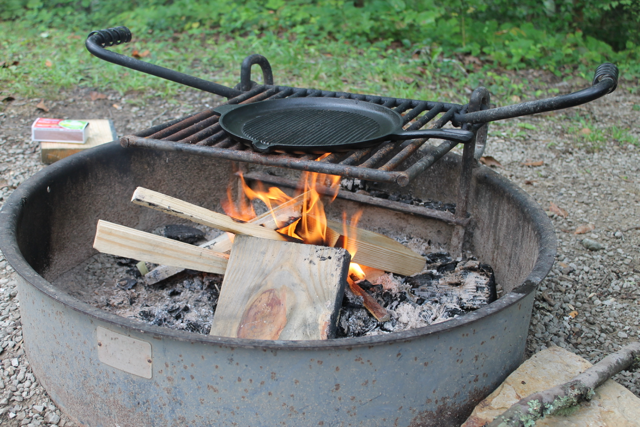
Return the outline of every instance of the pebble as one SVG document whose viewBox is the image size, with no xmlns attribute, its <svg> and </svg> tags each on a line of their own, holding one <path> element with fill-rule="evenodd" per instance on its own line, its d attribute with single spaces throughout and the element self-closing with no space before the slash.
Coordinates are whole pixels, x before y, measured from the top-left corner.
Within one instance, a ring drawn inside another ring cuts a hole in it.
<svg viewBox="0 0 640 427">
<path fill-rule="evenodd" d="M 595 240 L 585 238 L 585 239 L 581 240 L 581 244 L 587 249 L 591 251 L 596 251 L 603 250 L 604 246 L 596 241 Z"/>
<path fill-rule="evenodd" d="M 45 417 L 46 422 L 50 423 L 51 424 L 57 424 L 60 420 L 60 416 L 53 412 L 49 412 Z"/>
<path fill-rule="evenodd" d="M 640 230 L 630 228 L 638 226 L 637 176 L 640 176 L 640 147 L 629 146 L 621 147 L 617 142 L 608 142 L 600 152 L 590 152 L 581 147 L 567 130 L 570 121 L 578 112 L 585 117 L 593 117 L 595 123 L 620 126 L 620 122 L 637 123 L 638 113 L 619 105 L 640 105 L 640 92 L 633 94 L 619 89 L 601 101 L 595 101 L 575 109 L 553 114 L 553 122 L 541 115 L 490 123 L 487 153 L 500 161 L 504 167 L 494 171 L 504 175 L 526 191 L 546 210 L 551 200 L 568 213 L 568 217 L 553 216 L 553 221 L 558 241 L 558 261 L 542 284 L 553 305 L 539 299 L 535 302 L 527 345 L 527 356 L 549 346 L 560 345 L 594 363 L 624 345 L 627 341 L 640 339 L 640 257 L 637 250 L 640 245 Z M 56 414 L 57 409 L 33 374 L 22 348 L 16 279 L 14 273 L 0 252 L 0 344 L 2 348 L 0 368 L 0 378 L 6 388 L 0 388 L 0 426 L 17 427 L 19 422 L 15 419 L 18 412 L 31 413 L 29 425 L 50 425 L 59 418 L 57 426 L 76 426 L 63 415 Z M 7 116 L 1 116 L 0 173 L 12 184 L 25 180 L 43 167 L 28 135 L 28 126 L 36 117 L 26 116 L 24 136 L 17 136 L 10 126 Z M 640 397 L 640 372 L 626 372 L 614 378 Z M 535 170 L 521 166 L 523 159 L 545 160 L 545 177 L 535 175 Z M 23 370 L 26 378 L 32 385 L 14 397 L 13 382 Z M 158 108 L 138 111 L 147 115 L 140 121 L 148 127 L 151 120 L 167 109 L 165 104 Z M 595 235 L 577 236 L 572 233 L 578 225 L 595 223 Z M 508 136 L 518 134 L 520 121 L 535 124 L 536 130 L 529 130 L 526 138 Z M 603 248 L 596 250 L 586 250 L 576 239 L 585 237 Z M 5 202 L 13 189 L 7 186 L 0 190 L 0 206 Z M 124 120 L 116 118 L 115 123 L 119 135 L 125 134 Z M 578 313 L 575 318 L 571 318 L 566 304 L 573 306 Z M 79 92 L 73 94 L 78 109 L 83 95 Z M 112 102 L 121 102 L 120 95 L 110 95 Z M 156 124 L 172 118 L 165 114 Z M 536 186 L 525 184 L 525 180 L 536 181 Z M 633 136 L 640 137 L 640 133 L 632 128 Z M 547 141 L 553 141 L 555 145 L 549 149 Z M 30 397 L 21 396 L 28 390 Z M 176 116 L 188 113 L 176 112 Z"/>
</svg>

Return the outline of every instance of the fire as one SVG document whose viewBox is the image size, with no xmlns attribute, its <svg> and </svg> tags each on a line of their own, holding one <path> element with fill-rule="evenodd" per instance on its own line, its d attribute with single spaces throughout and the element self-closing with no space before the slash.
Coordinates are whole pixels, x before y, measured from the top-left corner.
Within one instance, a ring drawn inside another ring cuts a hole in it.
<svg viewBox="0 0 640 427">
<path fill-rule="evenodd" d="M 277 231 L 283 234 L 301 239 L 304 243 L 318 245 L 332 246 L 338 241 L 354 257 L 356 250 L 356 227 L 362 211 L 358 212 L 348 222 L 346 213 L 343 213 L 343 226 L 342 239 L 334 237 L 339 234 L 332 230 L 328 230 L 324 203 L 320 193 L 331 193 L 328 203 L 333 202 L 337 196 L 340 180 L 339 176 L 305 172 L 301 177 L 296 196 L 301 195 L 302 199 L 301 213 L 300 217 L 291 223 L 282 221 L 272 212 Z M 239 178 L 238 196 L 234 201 L 232 185 L 227 188 L 227 200 L 222 203 L 223 209 L 227 215 L 242 221 L 249 221 L 257 216 L 252 203 L 255 199 L 262 201 L 270 211 L 284 203 L 294 199 L 275 187 L 270 187 L 267 191 L 259 181 L 254 189 L 248 186 L 241 172 L 237 171 L 236 174 Z M 351 264 L 361 272 L 359 265 Z"/>
<path fill-rule="evenodd" d="M 353 282 L 357 282 L 366 278 L 366 275 L 358 263 L 350 263 L 348 276 Z"/>
</svg>

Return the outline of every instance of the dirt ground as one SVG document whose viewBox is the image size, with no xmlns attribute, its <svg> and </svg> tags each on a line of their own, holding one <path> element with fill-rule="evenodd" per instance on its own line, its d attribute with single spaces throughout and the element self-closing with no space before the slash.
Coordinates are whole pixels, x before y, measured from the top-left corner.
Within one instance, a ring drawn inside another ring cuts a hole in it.
<svg viewBox="0 0 640 427">
<path fill-rule="evenodd" d="M 622 87 L 605 98 L 571 110 L 511 120 L 491 125 L 486 155 L 495 159 L 493 167 L 529 193 L 549 214 L 556 228 L 558 239 L 557 263 L 538 291 L 527 348 L 529 355 L 552 345 L 560 345 L 594 363 L 627 343 L 640 339 L 640 146 L 628 143 L 621 144 L 608 129 L 613 125 L 640 141 L 640 90 L 634 94 Z M 109 92 L 95 99 L 90 90 L 76 89 L 60 95 L 57 101 L 44 101 L 47 112 L 37 108 L 40 99 L 9 99 L 0 103 L 0 204 L 4 203 L 12 191 L 41 168 L 39 146 L 30 139 L 30 124 L 38 117 L 89 119 L 113 119 L 119 137 L 221 103 L 223 98 L 190 90 L 169 101 L 157 97 L 143 98 L 140 94 L 120 95 Z M 22 348 L 19 313 L 14 305 L 20 298 L 13 292 L 15 274 L 2 256 L 0 260 L 0 287 L 4 293 L 1 322 L 3 344 L 1 354 L 3 372 L 0 406 L 0 425 L 74 425 L 54 405 L 36 380 L 30 381 L 28 388 L 17 376 L 22 368 L 29 374 L 28 357 Z M 624 372 L 616 378 L 640 397 L 640 375 Z M 604 137 L 590 143 L 586 137 L 600 131 Z M 568 90 L 565 84 L 559 84 L 564 93 Z M 20 366 L 11 366 L 15 358 Z"/>
</svg>

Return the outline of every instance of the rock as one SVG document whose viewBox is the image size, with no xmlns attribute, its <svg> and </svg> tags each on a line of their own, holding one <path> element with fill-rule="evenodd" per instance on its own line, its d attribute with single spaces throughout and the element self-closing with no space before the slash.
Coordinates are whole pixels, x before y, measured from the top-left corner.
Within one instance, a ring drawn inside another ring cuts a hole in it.
<svg viewBox="0 0 640 427">
<path fill-rule="evenodd" d="M 582 246 L 591 251 L 596 251 L 603 250 L 604 246 L 596 241 L 595 240 L 585 238 L 585 239 L 581 240 L 581 242 Z"/>
<path fill-rule="evenodd" d="M 188 243 L 194 243 L 200 240 L 205 239 L 205 233 L 200 230 L 190 226 L 175 224 L 165 225 L 163 232 L 164 236 L 168 238 Z"/>
<path fill-rule="evenodd" d="M 584 359 L 559 347 L 551 347 L 536 354 L 526 361 L 503 382 L 491 395 L 477 405 L 472 414 L 461 427 L 477 427 L 489 422 L 504 412 L 520 399 L 569 381 L 592 366 Z M 577 427 L 637 427 L 640 419 L 640 399 L 624 387 L 611 379 L 598 388 L 592 401 L 583 403 L 575 412 L 565 416 L 548 416 L 536 422 L 536 427 L 554 427 L 558 426 Z"/>
<path fill-rule="evenodd" d="M 55 413 L 53 412 L 49 412 L 45 418 L 45 420 L 46 422 L 52 424 L 56 424 L 60 421 L 60 417 Z"/>
</svg>

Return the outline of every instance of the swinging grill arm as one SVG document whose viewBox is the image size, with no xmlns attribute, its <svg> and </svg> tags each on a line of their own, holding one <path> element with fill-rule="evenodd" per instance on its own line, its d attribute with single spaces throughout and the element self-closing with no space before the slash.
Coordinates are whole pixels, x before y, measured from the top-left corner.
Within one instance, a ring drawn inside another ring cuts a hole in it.
<svg viewBox="0 0 640 427">
<path fill-rule="evenodd" d="M 225 97 L 230 99 L 244 93 L 240 90 L 231 88 L 212 82 L 132 58 L 124 55 L 109 51 L 104 47 L 122 44 L 131 41 L 132 35 L 129 29 L 123 26 L 91 32 L 87 38 L 85 44 L 90 53 L 103 60 L 172 81 L 201 90 Z M 258 58 L 253 58 L 253 61 L 258 61 Z M 245 79 L 249 80 L 249 75 Z"/>
<path fill-rule="evenodd" d="M 460 113 L 455 115 L 454 123 L 463 124 L 479 124 L 527 115 L 573 107 L 579 105 L 592 101 L 612 92 L 616 89 L 618 81 L 619 71 L 616 65 L 609 63 L 604 63 L 598 67 L 595 73 L 592 86 L 588 88 L 570 94 L 512 105 L 508 106 L 467 113 L 466 114 Z"/>
</svg>

